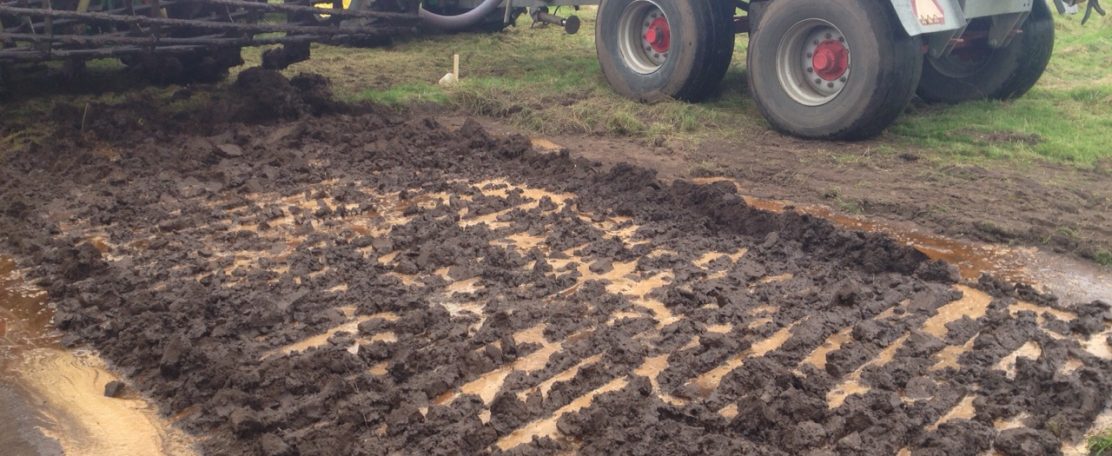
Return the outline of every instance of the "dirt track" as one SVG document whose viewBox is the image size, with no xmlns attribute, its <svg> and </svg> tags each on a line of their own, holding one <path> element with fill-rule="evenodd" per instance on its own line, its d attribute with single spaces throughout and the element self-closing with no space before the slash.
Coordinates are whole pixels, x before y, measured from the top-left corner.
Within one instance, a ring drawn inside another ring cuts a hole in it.
<svg viewBox="0 0 1112 456">
<path fill-rule="evenodd" d="M 527 454 L 895 454 L 905 449 L 914 454 L 1050 454 L 1081 437 L 1110 405 L 1112 386 L 1108 304 L 1066 303 L 989 279 L 960 285 L 956 270 L 879 235 L 843 231 L 822 220 L 790 212 L 775 214 L 748 207 L 729 183 L 661 182 L 648 170 L 622 165 L 609 168 L 562 154 L 536 153 L 524 137 L 493 138 L 472 122 L 453 132 L 428 119 L 407 119 L 360 108 L 322 118 L 225 127 L 198 119 L 162 119 L 149 112 L 147 134 L 117 134 L 131 106 L 55 148 L 8 156 L 0 172 L 0 244 L 38 277 L 58 309 L 55 320 L 70 345 L 91 344 L 188 430 L 201 436 L 206 454 L 469 454 L 506 451 Z M 286 90 L 290 97 L 270 112 L 303 114 L 334 109 L 312 83 Z M 232 120 L 267 120 L 245 115 L 232 111 Z"/>
</svg>

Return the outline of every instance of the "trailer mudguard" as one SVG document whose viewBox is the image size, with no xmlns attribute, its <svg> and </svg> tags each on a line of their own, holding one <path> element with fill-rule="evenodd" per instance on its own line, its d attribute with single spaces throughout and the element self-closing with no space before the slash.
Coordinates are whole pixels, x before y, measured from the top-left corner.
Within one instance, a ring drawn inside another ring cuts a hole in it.
<svg viewBox="0 0 1112 456">
<path fill-rule="evenodd" d="M 910 36 L 957 30 L 965 26 L 971 18 L 1030 12 L 1034 0 L 891 0 L 894 9 L 901 23 Z"/>
</svg>

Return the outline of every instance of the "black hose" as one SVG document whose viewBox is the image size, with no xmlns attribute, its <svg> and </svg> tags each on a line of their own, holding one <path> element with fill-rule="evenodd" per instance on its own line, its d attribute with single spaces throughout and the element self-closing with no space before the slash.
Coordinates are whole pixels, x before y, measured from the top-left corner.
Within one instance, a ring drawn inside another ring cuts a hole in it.
<svg viewBox="0 0 1112 456">
<path fill-rule="evenodd" d="M 423 23 L 443 31 L 459 31 L 479 23 L 499 6 L 502 0 L 484 0 L 478 6 L 464 13 L 456 15 L 442 15 L 431 12 L 422 7 L 418 13 Z"/>
</svg>

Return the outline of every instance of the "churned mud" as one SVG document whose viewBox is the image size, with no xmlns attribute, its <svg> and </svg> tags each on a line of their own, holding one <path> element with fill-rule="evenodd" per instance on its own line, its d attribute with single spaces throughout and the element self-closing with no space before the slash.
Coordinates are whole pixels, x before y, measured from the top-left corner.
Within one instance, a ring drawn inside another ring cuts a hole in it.
<svg viewBox="0 0 1112 456">
<path fill-rule="evenodd" d="M 300 111 L 298 120 L 262 116 L 228 124 L 153 122 L 158 128 L 123 133 L 93 124 L 83 136 L 60 140 L 57 147 L 6 156 L 0 174 L 0 245 L 52 304 L 61 345 L 94 349 L 180 428 L 198 438 L 198 451 L 210 454 L 970 454 L 1055 454 L 1074 446 L 1112 406 L 1109 305 L 1099 299 L 1061 301 L 1034 288 L 989 276 L 974 277 L 884 234 L 850 230 L 797 210 L 753 207 L 730 182 L 660 181 L 653 172 L 628 165 L 606 166 L 534 145 L 521 136 L 494 137 L 472 122 L 451 130 L 428 118 L 409 118 L 367 108 L 336 113 L 327 108 Z M 293 100 L 307 92 L 294 86 Z"/>
</svg>

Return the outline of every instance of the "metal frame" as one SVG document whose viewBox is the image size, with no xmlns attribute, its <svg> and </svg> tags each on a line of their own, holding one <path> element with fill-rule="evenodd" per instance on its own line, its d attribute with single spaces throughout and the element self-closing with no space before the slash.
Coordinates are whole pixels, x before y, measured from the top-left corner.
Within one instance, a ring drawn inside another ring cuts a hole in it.
<svg viewBox="0 0 1112 456">
<path fill-rule="evenodd" d="M 510 8 L 533 8 L 548 7 L 598 5 L 602 0 L 553 0 L 549 1 L 545 0 L 510 0 L 509 5 Z M 482 2 L 482 0 L 459 0 L 457 5 L 465 7 L 472 7 L 476 6 Z M 505 0 L 498 6 L 502 9 L 507 7 Z"/>
<path fill-rule="evenodd" d="M 970 19 L 1019 13 L 1029 13 L 1034 2 L 1043 0 L 889 0 L 906 31 L 912 36 L 959 30 L 966 26 Z M 509 8 L 524 8 L 566 6 L 597 5 L 602 0 L 509 0 Z M 941 19 L 920 16 L 917 12 L 933 4 L 942 11 Z M 457 0 L 460 6 L 470 7 L 478 5 L 483 0 Z M 506 7 L 507 2 L 503 1 L 501 7 Z M 774 0 L 755 0 L 759 1 L 776 1 Z"/>
<path fill-rule="evenodd" d="M 152 0 L 148 5 L 136 5 L 127 0 L 124 7 L 108 7 L 109 3 L 101 2 L 91 9 L 89 0 L 81 0 L 76 10 L 51 9 L 49 0 L 42 0 L 47 7 L 38 7 L 37 0 L 0 0 L 0 20 L 19 25 L 0 30 L 0 62 L 10 62 L 117 57 L 140 54 L 169 54 L 211 53 L 219 49 L 268 44 L 288 44 L 302 46 L 310 42 L 339 42 L 412 32 L 419 19 L 415 13 L 318 8 L 310 1 L 277 3 L 255 0 Z M 165 16 L 166 8 L 207 8 L 199 16 L 186 18 Z M 271 23 L 258 20 L 266 13 L 287 15 L 287 22 Z M 307 21 L 307 18 L 328 15 L 332 20 Z M 100 33 L 85 33 L 92 26 Z M 264 35 L 276 32 L 280 35 Z"/>
<path fill-rule="evenodd" d="M 972 19 L 983 17 L 1020 14 L 1024 15 L 1030 12 L 1034 2 L 1043 0 L 891 0 L 894 10 L 908 34 L 914 36 L 945 32 L 952 32 L 964 29 Z"/>
</svg>

